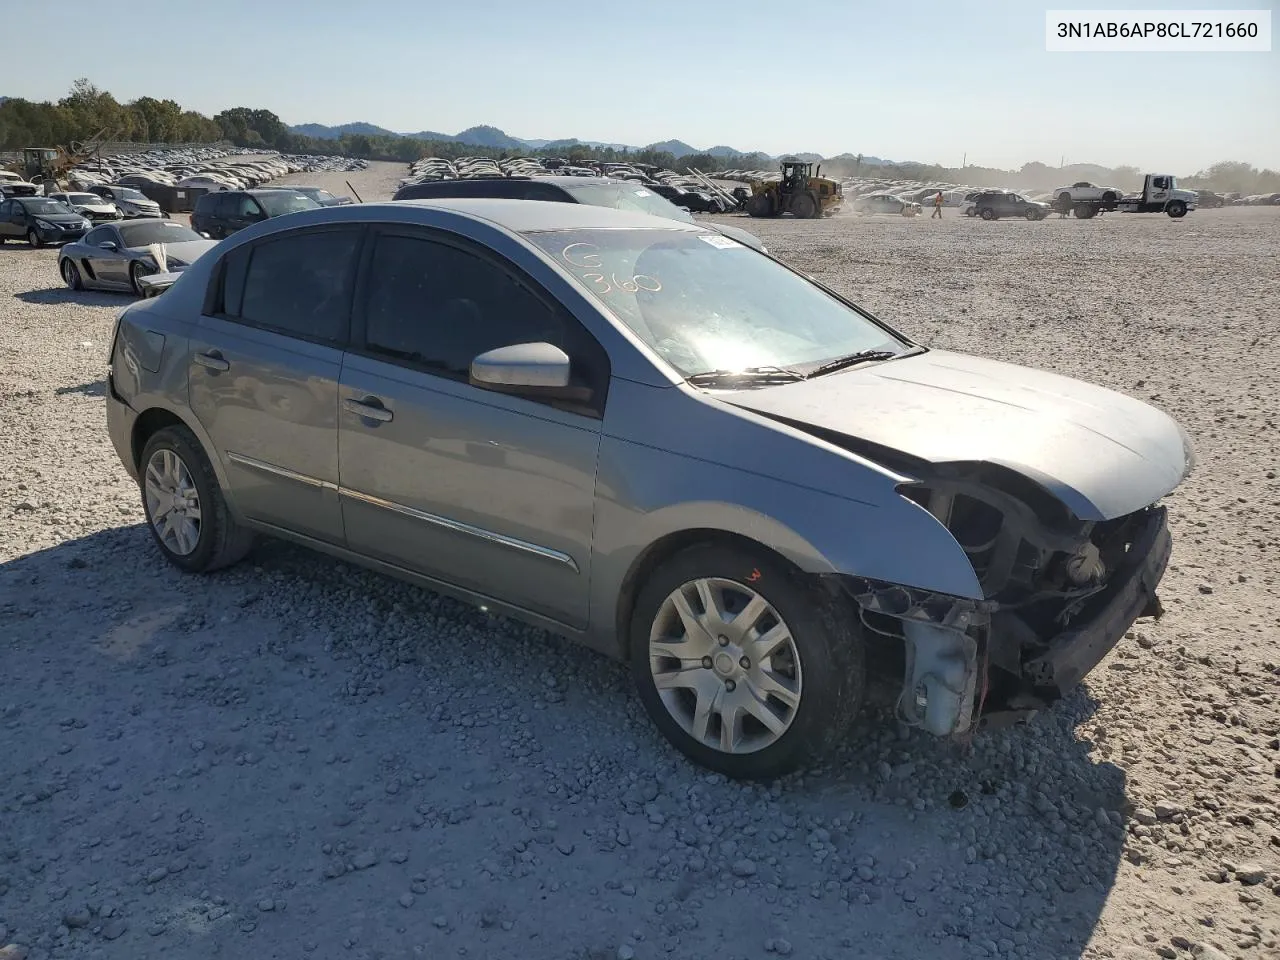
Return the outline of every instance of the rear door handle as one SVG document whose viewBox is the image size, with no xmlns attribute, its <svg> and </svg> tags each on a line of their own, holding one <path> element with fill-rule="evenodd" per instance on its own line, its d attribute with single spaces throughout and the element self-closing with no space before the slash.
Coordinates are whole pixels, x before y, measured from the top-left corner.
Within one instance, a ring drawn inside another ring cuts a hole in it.
<svg viewBox="0 0 1280 960">
<path fill-rule="evenodd" d="M 193 358 L 194 362 L 210 369 L 218 371 L 225 371 L 229 369 L 230 363 L 226 360 L 216 351 L 211 351 L 206 353 L 198 353 Z"/>
<path fill-rule="evenodd" d="M 362 418 L 385 422 L 393 420 L 393 413 L 384 407 L 376 397 L 368 397 L 362 401 L 349 398 L 343 401 L 344 409 Z"/>
</svg>

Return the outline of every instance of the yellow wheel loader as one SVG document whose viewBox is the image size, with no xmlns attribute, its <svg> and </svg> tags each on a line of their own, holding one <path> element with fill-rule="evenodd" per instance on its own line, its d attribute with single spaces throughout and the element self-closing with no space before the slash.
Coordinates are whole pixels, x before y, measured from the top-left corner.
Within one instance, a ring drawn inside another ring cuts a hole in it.
<svg viewBox="0 0 1280 960">
<path fill-rule="evenodd" d="M 781 163 L 781 176 L 778 180 L 754 181 L 751 185 L 752 193 L 745 205 L 746 212 L 752 217 L 776 217 L 786 213 L 804 219 L 828 216 L 835 212 L 843 202 L 842 187 L 838 181 L 820 176 L 821 166 L 815 172 L 812 163 L 787 156 Z"/>
</svg>

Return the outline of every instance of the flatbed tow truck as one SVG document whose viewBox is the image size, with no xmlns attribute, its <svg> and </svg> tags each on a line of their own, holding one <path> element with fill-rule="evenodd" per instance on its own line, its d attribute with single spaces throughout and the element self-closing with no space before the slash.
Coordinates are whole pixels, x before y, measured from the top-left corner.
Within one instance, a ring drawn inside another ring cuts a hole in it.
<svg viewBox="0 0 1280 960">
<path fill-rule="evenodd" d="M 1179 219 L 1198 206 L 1199 197 L 1194 191 L 1178 189 L 1175 176 L 1168 174 L 1146 174 L 1141 193 L 1119 196 L 1109 190 L 1101 197 L 1086 197 L 1074 196 L 1065 191 L 1055 197 L 1054 204 L 1060 211 L 1066 203 L 1077 218 L 1088 219 L 1107 211 L 1117 211 L 1129 213 L 1163 213 L 1174 219 Z"/>
</svg>

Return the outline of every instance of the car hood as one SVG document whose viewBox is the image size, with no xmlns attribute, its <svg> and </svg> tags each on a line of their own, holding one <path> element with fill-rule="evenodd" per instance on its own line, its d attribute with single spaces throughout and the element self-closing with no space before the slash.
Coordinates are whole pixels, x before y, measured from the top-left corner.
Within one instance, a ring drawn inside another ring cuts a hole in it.
<svg viewBox="0 0 1280 960">
<path fill-rule="evenodd" d="M 72 213 L 57 213 L 53 214 L 31 214 L 32 219 L 64 226 L 79 226 L 83 224 L 84 218 L 78 214 Z"/>
<path fill-rule="evenodd" d="M 219 241 L 203 239 L 166 244 L 166 253 L 168 257 L 189 264 L 212 248 L 218 245 Z M 150 255 L 149 247 L 130 247 L 130 251 L 136 254 Z"/>
<path fill-rule="evenodd" d="M 930 352 L 775 387 L 720 394 L 722 400 L 805 429 L 806 425 L 882 446 L 930 463 L 987 462 L 1016 471 L 1052 492 L 1081 520 L 1113 519 L 1154 503 L 1174 489 L 1190 471 L 1195 461 L 1188 436 L 1174 420 L 1154 407 L 1120 393 L 1052 373 L 947 351 Z"/>
</svg>

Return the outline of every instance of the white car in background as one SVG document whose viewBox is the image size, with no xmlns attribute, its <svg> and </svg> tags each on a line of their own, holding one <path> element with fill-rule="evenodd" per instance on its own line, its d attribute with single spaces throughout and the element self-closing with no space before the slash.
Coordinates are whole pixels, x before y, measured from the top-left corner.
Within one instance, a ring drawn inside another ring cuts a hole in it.
<svg viewBox="0 0 1280 960">
<path fill-rule="evenodd" d="M 1124 196 L 1124 191 L 1117 187 L 1111 186 L 1102 186 L 1086 181 L 1081 181 L 1068 186 L 1055 188 L 1052 192 L 1052 200 L 1063 202 L 1067 201 L 1071 202 L 1084 200 L 1101 201 L 1112 203 Z"/>
</svg>

